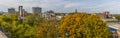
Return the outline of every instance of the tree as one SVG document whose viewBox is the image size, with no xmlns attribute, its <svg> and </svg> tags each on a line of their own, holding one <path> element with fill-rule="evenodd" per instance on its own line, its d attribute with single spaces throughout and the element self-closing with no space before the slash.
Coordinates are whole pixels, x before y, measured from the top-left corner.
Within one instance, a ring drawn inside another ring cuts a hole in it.
<svg viewBox="0 0 120 38">
<path fill-rule="evenodd" d="M 66 38 L 111 38 L 110 35 L 111 37 L 111 32 L 109 31 L 107 25 L 106 27 L 106 23 L 101 20 L 99 16 L 95 15 L 89 15 L 85 13 L 72 13 L 68 15 L 62 19 L 59 26 L 58 27 L 58 31 L 59 37 Z"/>
<path fill-rule="evenodd" d="M 119 15 L 115 14 L 116 15 L 112 14 L 114 15 L 110 15 L 113 16 L 120 21 L 120 15 L 118 14 Z"/>
<path fill-rule="evenodd" d="M 39 25 L 39 23 L 41 23 L 44 19 L 41 14 L 31 14 L 27 16 L 26 15 L 24 22 L 25 23 L 32 25 L 30 26 L 35 25 Z"/>
<path fill-rule="evenodd" d="M 12 36 L 9 38 L 34 38 L 36 34 L 36 28 L 38 25 L 38 23 L 41 23 L 43 19 L 41 16 L 42 15 L 36 14 L 32 14 L 25 17 L 24 21 L 21 22 L 21 19 L 17 19 L 20 17 L 16 14 L 7 15 L 3 14 L 5 15 L 1 15 L 0 18 L 0 23 L 1 25 L 0 26 L 4 28 L 5 29 L 3 29 L 5 33 L 10 33 L 8 35 Z"/>
<path fill-rule="evenodd" d="M 42 23 L 40 23 L 40 24 L 37 28 L 37 33 L 36 38 L 57 38 L 57 33 L 56 24 L 57 24 L 56 20 L 46 20 Z"/>
</svg>

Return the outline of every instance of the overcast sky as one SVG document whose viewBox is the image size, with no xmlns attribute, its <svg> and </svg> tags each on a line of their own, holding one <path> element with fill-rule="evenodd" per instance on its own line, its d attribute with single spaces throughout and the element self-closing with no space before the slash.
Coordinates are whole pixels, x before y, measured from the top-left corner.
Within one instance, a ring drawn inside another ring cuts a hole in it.
<svg viewBox="0 0 120 38">
<path fill-rule="evenodd" d="M 18 10 L 18 6 L 21 5 L 23 5 L 25 10 L 28 10 L 26 11 L 31 12 L 32 11 L 32 7 L 41 7 L 43 10 L 43 12 L 49 10 L 54 10 L 56 12 L 72 12 L 76 9 L 78 9 L 78 11 L 83 12 L 87 12 L 91 13 L 89 12 L 93 13 L 97 12 L 110 11 L 110 13 L 112 13 L 117 14 L 115 13 L 119 14 L 118 13 L 120 14 L 120 0 L 0 0 L 0 11 L 4 11 L 7 12 L 7 8 L 11 8 L 12 7 L 17 9 L 15 10 Z"/>
</svg>

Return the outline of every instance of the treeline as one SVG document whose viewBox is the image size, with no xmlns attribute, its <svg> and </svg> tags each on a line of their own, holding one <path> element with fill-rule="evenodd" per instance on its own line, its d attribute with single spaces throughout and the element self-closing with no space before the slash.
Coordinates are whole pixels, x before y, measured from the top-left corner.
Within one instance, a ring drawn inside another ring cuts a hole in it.
<svg viewBox="0 0 120 38">
<path fill-rule="evenodd" d="M 95 15 L 96 14 L 89 15 L 85 13 L 72 13 L 64 17 L 60 20 L 59 21 L 55 19 L 49 20 L 45 20 L 47 19 L 43 18 L 41 14 L 31 14 L 25 17 L 23 18 L 25 19 L 20 19 L 18 14 L 12 14 L 8 15 L 4 14 L 0 16 L 0 27 L 3 32 L 7 34 L 6 35 L 10 38 L 112 38 L 112 33 L 111 33 L 106 25 L 106 23 L 101 20 L 99 16 Z"/>
</svg>

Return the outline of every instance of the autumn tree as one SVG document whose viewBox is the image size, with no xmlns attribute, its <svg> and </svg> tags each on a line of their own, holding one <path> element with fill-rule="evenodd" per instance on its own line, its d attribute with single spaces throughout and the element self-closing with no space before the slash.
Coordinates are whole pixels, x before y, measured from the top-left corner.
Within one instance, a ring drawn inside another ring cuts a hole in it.
<svg viewBox="0 0 120 38">
<path fill-rule="evenodd" d="M 55 19 L 53 20 L 46 20 L 42 23 L 40 23 L 40 24 L 37 28 L 37 33 L 36 38 L 57 38 L 57 26 L 56 28 L 57 23 Z"/>
<path fill-rule="evenodd" d="M 58 34 L 59 36 L 57 37 L 68 38 L 111 38 L 111 33 L 106 25 L 106 23 L 101 20 L 99 16 L 95 15 L 92 15 L 84 13 L 72 13 L 68 15 L 62 19 L 61 20 L 60 25 L 58 27 Z"/>
</svg>

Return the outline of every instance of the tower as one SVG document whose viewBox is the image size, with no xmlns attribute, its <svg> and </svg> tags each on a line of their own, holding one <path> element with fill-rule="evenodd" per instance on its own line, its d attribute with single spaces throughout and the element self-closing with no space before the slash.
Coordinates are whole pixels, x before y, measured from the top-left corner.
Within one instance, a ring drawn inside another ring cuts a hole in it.
<svg viewBox="0 0 120 38">
<path fill-rule="evenodd" d="M 105 18 L 109 18 L 109 11 L 105 11 L 104 13 L 103 11 L 103 17 Z"/>
<path fill-rule="evenodd" d="M 23 19 L 24 17 L 23 6 L 19 6 L 19 11 L 20 19 Z"/>
<path fill-rule="evenodd" d="M 77 9 L 75 9 L 75 13 L 77 13 Z"/>
</svg>

